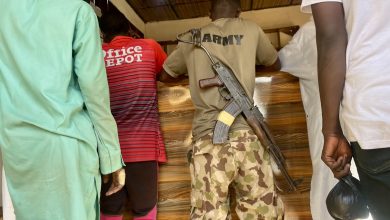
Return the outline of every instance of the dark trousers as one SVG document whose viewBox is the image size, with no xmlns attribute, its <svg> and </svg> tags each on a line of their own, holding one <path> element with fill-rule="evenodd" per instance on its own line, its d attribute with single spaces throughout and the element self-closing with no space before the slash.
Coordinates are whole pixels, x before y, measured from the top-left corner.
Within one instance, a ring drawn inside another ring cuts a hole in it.
<svg viewBox="0 0 390 220">
<path fill-rule="evenodd" d="M 126 173 L 126 182 L 124 187 L 118 192 L 109 196 L 105 196 L 105 194 L 108 190 L 111 184 L 111 179 L 107 184 L 102 183 L 100 206 L 101 212 L 107 215 L 122 215 L 126 207 L 127 202 L 129 201 L 134 216 L 145 216 L 152 210 L 157 203 L 157 186 L 158 164 L 156 161 L 148 161 L 144 162 L 138 162 L 126 163 L 125 171 Z"/>
<path fill-rule="evenodd" d="M 357 142 L 352 142 L 351 144 L 354 158 L 359 176 L 363 193 L 366 197 L 368 204 L 370 212 L 374 220 L 390 220 L 390 148 L 367 150 L 361 149 Z"/>
</svg>

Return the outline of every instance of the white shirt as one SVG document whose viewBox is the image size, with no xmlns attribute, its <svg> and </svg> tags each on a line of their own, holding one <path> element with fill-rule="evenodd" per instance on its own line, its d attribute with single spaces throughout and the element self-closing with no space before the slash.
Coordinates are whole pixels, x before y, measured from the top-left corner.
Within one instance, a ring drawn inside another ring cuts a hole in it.
<svg viewBox="0 0 390 220">
<path fill-rule="evenodd" d="M 309 12 L 312 4 L 323 2 L 339 2 L 343 4 L 346 22 L 346 28 L 348 35 L 348 43 L 346 57 L 347 70 L 340 116 L 345 126 L 344 133 L 349 141 L 358 141 L 362 149 L 390 148 L 390 69 L 388 66 L 390 62 L 390 28 L 388 14 L 390 10 L 390 1 L 366 0 L 302 0 L 302 11 Z"/>
<path fill-rule="evenodd" d="M 318 84 L 317 69 L 317 56 L 315 26 L 312 20 L 302 26 L 287 45 L 279 51 L 279 56 L 282 66 L 282 71 L 287 72 L 299 78 L 302 100 L 306 115 L 307 128 L 310 152 L 313 169 L 311 181 L 310 198 L 310 207 L 313 220 L 334 220 L 327 211 L 325 199 L 330 191 L 338 181 L 334 177 L 332 171 L 321 161 L 321 154 L 324 141 L 323 136 L 321 131 L 322 125 L 321 107 Z"/>
</svg>

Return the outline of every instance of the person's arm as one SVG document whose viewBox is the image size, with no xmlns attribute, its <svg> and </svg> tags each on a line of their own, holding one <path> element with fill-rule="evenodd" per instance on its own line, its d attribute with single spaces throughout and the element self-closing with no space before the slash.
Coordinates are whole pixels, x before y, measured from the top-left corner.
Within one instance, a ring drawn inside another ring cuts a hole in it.
<svg viewBox="0 0 390 220">
<path fill-rule="evenodd" d="M 180 75 L 175 78 L 176 77 L 173 77 L 169 74 L 163 69 L 162 70 L 158 76 L 158 81 L 166 83 L 177 82 L 182 80 L 186 78 L 188 78 L 184 75 Z"/>
<path fill-rule="evenodd" d="M 346 51 L 348 39 L 345 24 L 343 6 L 341 2 L 326 2 L 312 5 L 312 10 L 316 26 L 317 45 L 318 53 L 318 76 L 322 111 L 323 121 L 323 126 L 322 130 L 324 137 L 324 145 L 322 155 L 322 159 L 326 165 L 330 167 L 336 178 L 341 178 L 349 173 L 349 164 L 351 157 L 351 152 L 349 144 L 345 138 L 342 131 L 339 119 L 339 111 L 343 93 L 346 71 Z"/>
<path fill-rule="evenodd" d="M 270 72 L 280 71 L 281 69 L 281 63 L 279 58 L 277 58 L 275 62 L 272 64 L 268 66 L 262 65 L 256 65 L 256 71 L 257 73 Z"/>
<path fill-rule="evenodd" d="M 166 72 L 163 67 L 163 65 L 165 61 L 167 58 L 167 56 L 165 52 L 162 48 L 156 41 L 152 40 L 150 40 L 150 41 L 154 48 L 155 54 L 156 65 L 156 69 L 155 71 L 157 75 L 156 79 L 161 82 L 167 82 L 165 83 L 175 82 L 179 81 L 184 78 L 184 75 L 180 75 L 176 77 L 173 77 Z"/>
<path fill-rule="evenodd" d="M 187 77 L 185 74 L 187 73 L 187 68 L 185 60 L 185 56 L 183 54 L 181 50 L 182 45 L 179 43 L 177 47 L 168 57 L 165 61 L 163 65 L 163 68 L 161 72 L 158 77 L 159 82 L 165 82 L 167 83 L 180 81 Z"/>
<path fill-rule="evenodd" d="M 123 164 L 119 143 L 116 123 L 111 113 L 110 106 L 108 84 L 103 59 L 102 51 L 97 20 L 96 16 L 90 6 L 85 3 L 80 9 L 75 30 L 73 42 L 73 49 L 74 71 L 77 76 L 78 82 L 85 104 L 88 113 L 92 122 L 97 137 L 98 147 L 98 152 L 100 164 L 100 170 L 102 174 L 108 174 L 113 173 L 114 184 L 108 193 L 113 193 L 119 190 L 124 184 L 123 174 L 122 170 Z"/>
<path fill-rule="evenodd" d="M 165 59 L 166 61 L 167 55 L 163 49 L 162 48 L 160 44 L 159 44 L 155 41 L 150 39 L 149 41 L 153 48 L 154 48 L 155 56 L 155 60 L 156 64 L 155 68 L 155 72 L 157 75 L 157 79 L 159 78 L 159 74 L 163 71 L 163 66 Z"/>
<path fill-rule="evenodd" d="M 257 27 L 258 31 L 258 41 L 256 51 L 256 72 L 270 72 L 279 71 L 281 68 L 280 60 L 279 60 L 277 52 L 273 45 L 271 43 L 269 39 L 264 32 L 260 27 Z"/>
<path fill-rule="evenodd" d="M 286 72 L 296 77 L 303 79 L 310 79 L 311 81 L 313 75 L 317 73 L 317 51 L 315 33 L 315 26 L 314 21 L 309 21 L 300 28 L 289 42 L 289 43 L 282 48 L 278 53 L 279 58 L 282 66 L 281 71 Z"/>
</svg>

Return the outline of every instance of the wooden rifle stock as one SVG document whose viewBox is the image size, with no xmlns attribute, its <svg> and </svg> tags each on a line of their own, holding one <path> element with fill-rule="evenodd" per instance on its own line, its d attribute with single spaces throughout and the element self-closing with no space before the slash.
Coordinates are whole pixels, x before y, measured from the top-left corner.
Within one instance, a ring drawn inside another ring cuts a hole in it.
<svg viewBox="0 0 390 220">
<path fill-rule="evenodd" d="M 221 81 L 217 75 L 215 76 L 216 77 L 210 78 L 199 80 L 199 87 L 203 89 L 204 88 L 216 86 L 219 87 L 224 85 L 222 81 Z"/>
<path fill-rule="evenodd" d="M 262 120 L 258 120 L 258 118 L 254 116 L 246 118 L 249 125 L 258 138 L 261 143 L 266 149 L 270 154 L 271 164 L 273 171 L 275 179 L 275 184 L 279 191 L 286 192 L 297 191 L 297 186 L 301 180 L 296 180 L 294 181 L 288 173 L 284 156 L 274 141 L 267 124 Z"/>
</svg>

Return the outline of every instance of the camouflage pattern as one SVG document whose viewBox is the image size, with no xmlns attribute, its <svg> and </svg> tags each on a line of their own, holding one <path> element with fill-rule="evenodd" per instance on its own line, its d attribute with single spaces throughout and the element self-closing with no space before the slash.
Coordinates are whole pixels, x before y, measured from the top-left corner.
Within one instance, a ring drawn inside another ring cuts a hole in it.
<svg viewBox="0 0 390 220">
<path fill-rule="evenodd" d="M 230 184 L 236 190 L 236 212 L 239 218 L 243 220 L 253 220 L 257 219 L 276 220 L 283 219 L 283 205 L 275 190 L 269 155 L 264 149 L 252 131 L 241 130 L 231 133 L 229 143 L 222 145 L 213 145 L 211 141 L 211 135 L 206 136 L 199 139 L 194 142 L 190 159 L 191 184 L 192 188 L 191 197 L 191 219 L 213 220 L 226 219 L 230 218 L 228 189 Z"/>
</svg>

